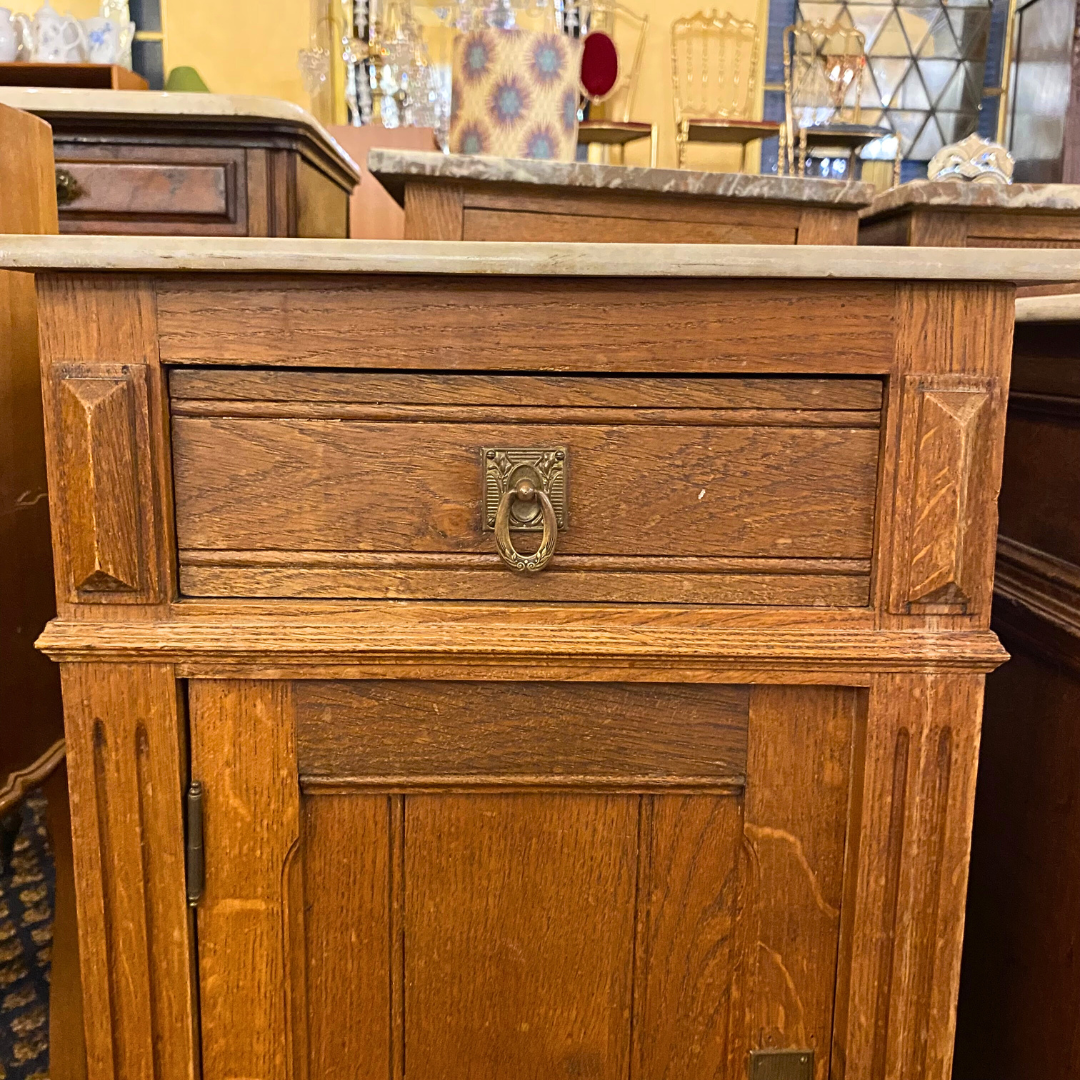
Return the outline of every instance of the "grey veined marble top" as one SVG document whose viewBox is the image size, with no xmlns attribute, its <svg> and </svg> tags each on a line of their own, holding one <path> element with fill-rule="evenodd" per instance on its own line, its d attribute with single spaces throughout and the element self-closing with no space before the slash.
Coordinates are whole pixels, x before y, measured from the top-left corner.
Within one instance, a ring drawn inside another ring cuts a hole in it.
<svg viewBox="0 0 1080 1080">
<path fill-rule="evenodd" d="M 404 204 L 404 183 L 411 177 L 598 190 L 746 199 L 779 202 L 797 202 L 855 209 L 870 205 L 876 189 L 868 183 L 767 175 L 713 172 L 517 159 L 475 155 L 447 155 L 443 153 L 371 149 L 367 166 L 399 203 Z"/>
<path fill-rule="evenodd" d="M 871 206 L 860 212 L 860 216 L 865 219 L 917 206 L 926 206 L 938 209 L 987 209 L 1065 211 L 1080 211 L 1080 185 L 1066 184 L 1031 184 L 1015 183 L 1010 185 L 953 181 L 914 181 L 888 190 L 876 197 Z"/>
</svg>

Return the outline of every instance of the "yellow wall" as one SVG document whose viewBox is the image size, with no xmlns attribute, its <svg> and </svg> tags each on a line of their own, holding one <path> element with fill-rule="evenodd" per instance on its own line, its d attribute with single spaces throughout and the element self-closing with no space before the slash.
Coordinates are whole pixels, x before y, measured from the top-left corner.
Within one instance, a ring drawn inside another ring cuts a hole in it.
<svg viewBox="0 0 1080 1080">
<path fill-rule="evenodd" d="M 167 69 L 182 65 L 195 66 L 213 92 L 277 96 L 310 108 L 297 65 L 297 52 L 309 44 L 312 18 L 310 0 L 163 0 Z M 709 0 L 625 0 L 630 7 L 650 17 L 632 118 L 659 123 L 659 165 L 675 165 L 674 123 L 670 63 L 670 28 L 673 21 L 710 6 Z M 759 110 L 762 90 L 768 0 L 729 0 L 719 7 L 740 19 L 753 19 L 761 29 L 760 68 L 758 83 Z M 726 148 L 690 147 L 688 164 L 703 168 L 738 169 L 738 150 Z M 55 7 L 86 17 L 97 11 L 97 0 L 53 0 Z M 645 142 L 628 148 L 627 164 L 648 164 L 648 148 Z M 417 9 L 442 6 L 445 0 L 414 0 Z M 417 12 L 421 22 L 429 26 L 436 21 L 425 12 Z M 324 0 L 335 15 L 340 9 L 337 0 Z M 756 150 L 747 165 L 752 172 L 757 167 Z"/>
<path fill-rule="evenodd" d="M 186 64 L 196 68 L 211 90 L 218 93 L 267 95 L 287 99 L 308 108 L 310 103 L 297 66 L 297 53 L 309 44 L 311 25 L 309 0 L 162 0 L 164 25 L 166 70 Z M 52 0 L 53 7 L 85 19 L 97 14 L 101 0 Z M 10 6 L 32 11 L 42 5 L 36 0 L 21 6 L 16 0 Z"/>
<path fill-rule="evenodd" d="M 659 123 L 659 166 L 674 167 L 676 162 L 670 28 L 674 21 L 694 14 L 701 9 L 710 10 L 712 6 L 704 0 L 628 0 L 628 5 L 650 18 L 638 89 L 634 98 L 633 118 Z M 718 10 L 727 12 L 738 19 L 751 20 L 760 28 L 758 88 L 758 117 L 760 113 L 763 89 L 765 39 L 767 31 L 768 0 L 729 0 L 718 6 Z M 734 170 L 739 168 L 739 153 L 736 149 L 692 146 L 688 150 L 688 166 L 710 169 Z M 642 145 L 628 150 L 627 163 L 648 164 L 648 152 Z M 757 149 L 748 162 L 748 171 L 757 169 Z"/>
<path fill-rule="evenodd" d="M 211 91 L 218 93 L 267 95 L 287 99 L 308 108 L 309 102 L 297 64 L 298 51 L 308 46 L 311 29 L 311 21 L 308 0 L 164 0 L 164 29 L 167 68 L 186 65 L 196 68 Z"/>
</svg>

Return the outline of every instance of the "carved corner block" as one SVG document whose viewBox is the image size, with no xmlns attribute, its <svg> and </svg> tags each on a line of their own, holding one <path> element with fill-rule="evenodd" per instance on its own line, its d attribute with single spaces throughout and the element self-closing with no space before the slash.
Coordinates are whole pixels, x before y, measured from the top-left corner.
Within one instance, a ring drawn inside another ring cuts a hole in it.
<svg viewBox="0 0 1080 1080">
<path fill-rule="evenodd" d="M 146 603 L 156 599 L 159 579 L 154 538 L 152 483 L 149 456 L 149 422 L 146 367 L 142 365 L 66 365 L 52 368 L 53 446 L 54 456 L 50 470 L 56 493 L 54 501 L 60 549 L 57 553 L 58 591 L 68 601 L 86 603 Z"/>
<path fill-rule="evenodd" d="M 996 522 L 996 494 L 1000 483 L 1002 408 L 998 380 L 960 376 L 908 376 L 904 381 L 901 411 L 901 460 L 896 507 L 896 538 L 889 608 L 895 614 L 975 614 L 988 612 Z"/>
</svg>

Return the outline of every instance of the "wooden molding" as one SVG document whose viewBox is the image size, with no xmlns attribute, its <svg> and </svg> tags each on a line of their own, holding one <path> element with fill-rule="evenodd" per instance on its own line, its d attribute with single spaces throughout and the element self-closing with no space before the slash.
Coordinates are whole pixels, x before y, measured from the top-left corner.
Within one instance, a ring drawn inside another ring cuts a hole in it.
<svg viewBox="0 0 1080 1080">
<path fill-rule="evenodd" d="M 996 380 L 951 376 L 907 376 L 904 381 L 901 428 L 907 466 L 897 489 L 900 500 L 897 525 L 900 559 L 893 585 L 890 609 L 896 614 L 974 614 L 985 610 L 989 599 L 984 563 L 984 535 L 994 516 L 993 489 L 985 474 L 993 465 L 993 440 L 987 436 L 987 418 L 998 384 Z"/>
<path fill-rule="evenodd" d="M 1004 536 L 999 536 L 997 569 L 994 592 L 993 624 L 996 631 L 1006 637 L 1013 647 L 1031 651 L 1080 671 L 1080 619 L 1076 616 L 1080 608 L 1080 567 Z"/>
<path fill-rule="evenodd" d="M 195 988 L 193 984 L 194 926 L 185 898 L 184 828 L 181 816 L 186 726 L 173 669 L 162 665 L 66 665 L 62 670 L 68 739 L 72 824 L 89 1076 L 190 1080 L 197 1051 Z"/>
<path fill-rule="evenodd" d="M 21 802 L 30 790 L 44 782 L 64 759 L 66 750 L 65 739 L 59 739 L 49 747 L 47 751 L 27 767 L 9 774 L 5 783 L 0 789 L 0 815 L 5 814 Z"/>
<path fill-rule="evenodd" d="M 54 366 L 51 377 L 54 420 L 59 460 L 53 465 L 64 495 L 57 503 L 58 532 L 64 543 L 58 551 L 58 573 L 64 599 L 87 603 L 148 602 L 157 563 L 152 541 L 151 481 L 146 450 L 149 426 L 146 366 L 138 364 L 108 365 L 71 364 Z"/>
<path fill-rule="evenodd" d="M 308 666 L 357 663 L 393 668 L 421 661 L 496 665 L 514 661 L 563 660 L 588 669 L 598 661 L 677 661 L 712 665 L 729 664 L 757 670 L 814 671 L 833 678 L 840 672 L 897 671 L 991 671 L 1008 657 L 989 631 L 923 632 L 913 631 L 692 629 L 667 627 L 507 626 L 477 618 L 474 623 L 403 627 L 339 623 L 283 625 L 282 618 L 276 622 L 96 623 L 55 619 L 39 640 L 39 646 L 56 661 L 126 660 L 273 666 L 292 662 Z"/>
</svg>

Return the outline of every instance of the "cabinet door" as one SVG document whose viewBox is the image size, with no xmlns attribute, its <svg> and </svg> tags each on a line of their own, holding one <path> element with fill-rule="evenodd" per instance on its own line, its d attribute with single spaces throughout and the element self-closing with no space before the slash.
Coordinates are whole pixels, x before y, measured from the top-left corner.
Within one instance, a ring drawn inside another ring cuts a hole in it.
<svg viewBox="0 0 1080 1080">
<path fill-rule="evenodd" d="M 766 1047 L 812 1049 L 816 1080 L 828 1075 L 852 749 L 860 711 L 857 692 L 844 689 L 600 683 L 386 681 L 362 682 L 193 682 L 190 688 L 193 770 L 205 790 L 206 884 L 197 914 L 204 1078 L 429 1080 L 577 1077 L 601 1080 L 746 1077 L 749 1051 Z"/>
</svg>

